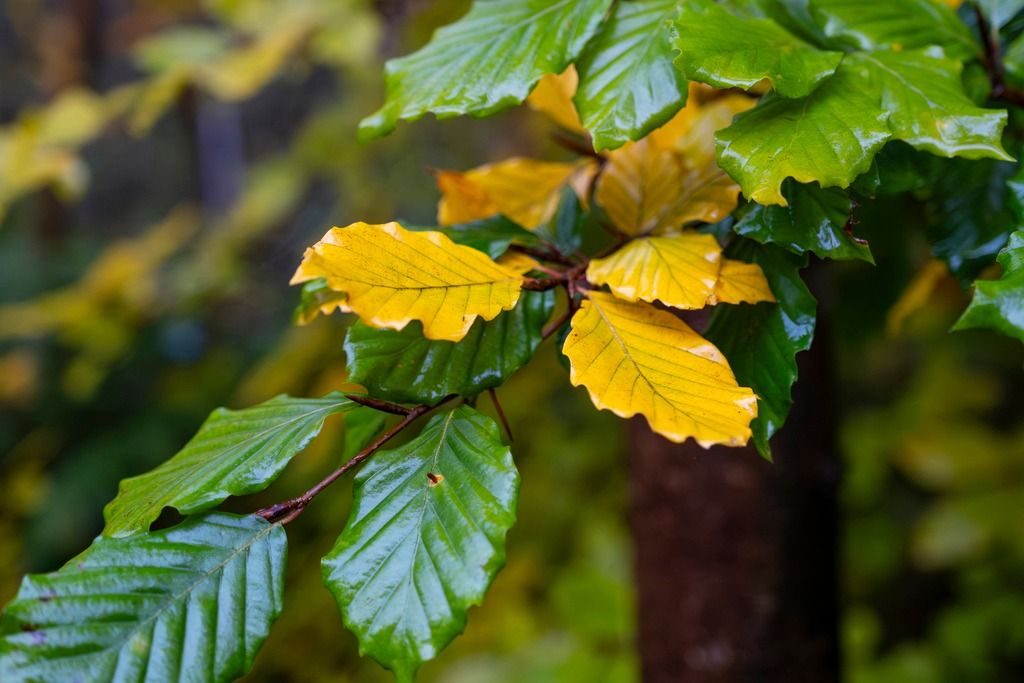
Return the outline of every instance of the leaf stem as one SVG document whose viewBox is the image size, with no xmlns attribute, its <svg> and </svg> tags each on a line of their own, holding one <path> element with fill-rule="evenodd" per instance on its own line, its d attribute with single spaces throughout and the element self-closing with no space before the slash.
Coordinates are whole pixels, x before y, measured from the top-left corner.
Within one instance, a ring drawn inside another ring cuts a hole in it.
<svg viewBox="0 0 1024 683">
<path fill-rule="evenodd" d="M 492 402 L 508 437 L 510 443 L 514 442 L 514 437 L 510 425 L 494 388 L 490 388 L 488 391 Z"/>
<path fill-rule="evenodd" d="M 402 405 L 385 401 L 364 395 L 354 394 L 346 394 L 345 397 L 352 401 L 373 409 L 383 412 L 399 415 L 408 415 L 412 409 Z"/>
<path fill-rule="evenodd" d="M 432 405 L 418 405 L 407 410 L 402 420 L 392 427 L 379 435 L 376 439 L 348 461 L 333 471 L 301 495 L 258 510 L 254 514 L 261 516 L 269 522 L 285 524 L 295 519 L 316 496 L 350 470 L 357 466 L 372 455 L 394 437 L 423 415 L 451 400 L 456 395 L 451 395 Z"/>
</svg>

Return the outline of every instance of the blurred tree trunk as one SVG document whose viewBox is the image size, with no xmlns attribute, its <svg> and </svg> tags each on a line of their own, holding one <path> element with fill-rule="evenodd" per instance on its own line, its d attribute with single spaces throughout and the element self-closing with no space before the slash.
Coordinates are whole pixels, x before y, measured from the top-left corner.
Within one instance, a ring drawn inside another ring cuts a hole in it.
<svg viewBox="0 0 1024 683">
<path fill-rule="evenodd" d="M 835 442 L 827 321 L 820 319 L 814 347 L 799 356 L 800 380 L 794 387 L 795 404 L 787 423 L 773 441 L 774 465 L 761 459 L 753 447 L 703 449 L 691 442 L 675 445 L 654 434 L 639 418 L 631 423 L 631 524 L 634 536 L 639 619 L 638 645 L 645 683 L 771 681 L 826 683 L 839 680 L 837 561 L 838 525 L 837 490 L 840 467 Z"/>
</svg>

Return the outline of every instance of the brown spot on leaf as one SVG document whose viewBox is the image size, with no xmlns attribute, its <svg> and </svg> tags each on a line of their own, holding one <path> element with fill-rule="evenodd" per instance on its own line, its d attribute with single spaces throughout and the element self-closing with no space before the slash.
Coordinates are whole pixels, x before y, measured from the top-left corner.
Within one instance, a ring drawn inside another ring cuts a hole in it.
<svg viewBox="0 0 1024 683">
<path fill-rule="evenodd" d="M 427 476 L 429 482 L 429 486 L 432 487 L 436 486 L 444 481 L 445 477 L 441 474 L 437 473 L 429 472 L 428 471 Z"/>
</svg>

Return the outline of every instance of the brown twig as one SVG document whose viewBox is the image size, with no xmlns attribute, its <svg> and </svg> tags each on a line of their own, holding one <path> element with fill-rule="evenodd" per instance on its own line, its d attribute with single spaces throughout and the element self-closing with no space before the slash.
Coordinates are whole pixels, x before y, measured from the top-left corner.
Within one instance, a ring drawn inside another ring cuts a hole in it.
<svg viewBox="0 0 1024 683">
<path fill-rule="evenodd" d="M 301 495 L 258 510 L 254 514 L 261 516 L 269 522 L 285 524 L 296 518 L 315 497 L 347 472 L 360 464 L 421 416 L 455 397 L 450 396 L 433 405 L 418 405 L 408 410 L 401 421 L 383 433 L 351 459 L 333 471 Z"/>
<path fill-rule="evenodd" d="M 399 415 L 408 415 L 412 409 L 408 407 L 398 404 L 389 402 L 363 395 L 355 394 L 346 394 L 345 397 L 352 401 L 373 409 L 383 412 Z"/>
<path fill-rule="evenodd" d="M 505 431 L 508 437 L 510 443 L 514 443 L 514 439 L 510 425 L 494 388 L 490 388 L 488 391 L 489 395 Z"/>
<path fill-rule="evenodd" d="M 984 54 L 981 61 L 989 77 L 990 85 L 990 98 L 1017 106 L 1024 106 L 1024 90 L 1012 86 L 1006 83 L 1005 69 L 1002 59 L 1002 53 L 998 30 L 989 25 L 979 5 L 975 3 L 974 8 L 979 32 L 984 50 Z"/>
<path fill-rule="evenodd" d="M 568 266 L 573 266 L 575 262 L 560 252 L 552 246 L 549 250 L 535 248 L 524 245 L 513 244 L 509 246 L 509 251 L 513 251 L 527 255 L 540 260 Z"/>
</svg>

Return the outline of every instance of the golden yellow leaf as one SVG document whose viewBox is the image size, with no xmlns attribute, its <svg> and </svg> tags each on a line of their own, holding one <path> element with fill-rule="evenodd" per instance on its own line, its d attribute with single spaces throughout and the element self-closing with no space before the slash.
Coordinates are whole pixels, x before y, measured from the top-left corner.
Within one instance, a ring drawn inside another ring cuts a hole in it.
<svg viewBox="0 0 1024 683">
<path fill-rule="evenodd" d="M 721 263 L 721 248 L 714 236 L 691 232 L 671 236 L 642 238 L 630 241 L 608 257 L 591 260 L 587 270 L 587 278 L 591 283 L 608 286 L 615 295 L 629 301 L 660 301 L 666 305 L 684 309 L 700 309 L 712 301 Z"/>
<path fill-rule="evenodd" d="M 535 269 L 540 265 L 536 260 L 525 254 L 513 251 L 508 251 L 500 256 L 497 260 L 497 264 L 521 274 L 524 274 Z"/>
<path fill-rule="evenodd" d="M 662 149 L 678 152 L 682 157 L 686 165 L 695 168 L 701 168 L 714 163 L 716 153 L 714 135 L 717 131 L 730 125 L 734 116 L 751 108 L 756 104 L 756 99 L 741 94 L 726 94 L 702 104 L 699 94 L 691 87 L 690 96 L 686 106 L 682 109 L 666 124 L 649 135 L 654 145 Z"/>
<path fill-rule="evenodd" d="M 712 162 L 701 167 L 686 167 L 680 154 L 660 148 L 648 139 L 626 145 L 609 153 L 608 162 L 598 181 L 595 197 L 618 229 L 628 235 L 654 234 L 674 229 L 693 221 L 717 222 L 723 219 L 736 207 L 740 188 Z"/>
<path fill-rule="evenodd" d="M 360 222 L 344 228 L 333 227 L 321 241 L 307 250 L 291 282 L 296 284 L 323 277 L 331 289 L 348 294 L 344 304 L 371 326 L 400 330 L 413 319 L 422 322 L 424 336 L 430 339 L 457 341 L 463 338 L 478 316 L 490 321 L 504 310 L 513 309 L 520 296 L 522 277 L 512 269 L 499 265 L 478 250 L 455 244 L 441 232 L 410 232 L 393 222 L 381 225 L 371 225 Z"/>
<path fill-rule="evenodd" d="M 738 446 L 745 444 L 751 436 L 750 421 L 757 416 L 757 398 L 749 388 L 740 387 L 722 353 L 672 314 L 645 303 L 625 302 L 603 292 L 589 292 L 580 309 L 573 317 L 563 351 L 570 361 L 572 385 L 585 385 L 596 408 L 610 410 L 620 416 L 644 415 L 654 431 L 677 443 L 692 437 L 703 447 L 719 444 Z"/>
<path fill-rule="evenodd" d="M 568 183 L 582 196 L 586 196 L 581 187 L 588 185 L 596 169 L 594 162 L 561 163 L 547 162 L 518 157 L 514 157 L 492 164 L 484 165 L 463 173 L 443 172 L 438 174 L 438 184 L 443 196 L 438 205 L 438 221 L 443 226 L 483 218 L 500 213 L 527 229 L 533 229 L 549 220 L 557 208 L 562 187 Z"/>
<path fill-rule="evenodd" d="M 718 303 L 747 303 L 772 302 L 776 300 L 764 275 L 759 265 L 746 263 L 738 260 L 724 259 L 721 268 L 714 292 L 714 297 Z"/>
<path fill-rule="evenodd" d="M 497 206 L 483 189 L 462 173 L 449 171 L 438 171 L 436 175 L 436 183 L 443 196 L 438 206 L 438 220 L 440 225 L 445 226 L 466 223 L 500 213 Z"/>
<path fill-rule="evenodd" d="M 550 74 L 543 76 L 526 100 L 527 105 L 536 111 L 544 113 L 560 126 L 572 132 L 582 134 L 586 133 L 572 99 L 576 92 L 578 84 L 578 75 L 575 66 L 571 65 L 560 75 Z"/>
</svg>

